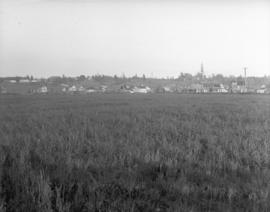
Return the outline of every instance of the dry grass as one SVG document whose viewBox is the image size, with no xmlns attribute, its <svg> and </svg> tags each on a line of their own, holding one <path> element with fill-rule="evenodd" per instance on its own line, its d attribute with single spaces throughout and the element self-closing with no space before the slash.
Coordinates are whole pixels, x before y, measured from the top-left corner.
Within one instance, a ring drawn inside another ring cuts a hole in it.
<svg viewBox="0 0 270 212">
<path fill-rule="evenodd" d="M 0 211 L 202 211 L 270 211 L 270 96 L 240 95 L 156 95 L 95 94 L 88 96 L 47 95 L 43 96 L 14 96 L 10 95 L 0 96 L 0 172 L 1 176 L 0 197 Z"/>
</svg>

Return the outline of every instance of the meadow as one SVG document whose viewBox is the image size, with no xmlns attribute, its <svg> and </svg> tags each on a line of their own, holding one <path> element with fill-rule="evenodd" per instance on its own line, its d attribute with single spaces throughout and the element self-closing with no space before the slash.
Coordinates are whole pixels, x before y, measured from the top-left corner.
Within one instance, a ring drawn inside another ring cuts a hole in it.
<svg viewBox="0 0 270 212">
<path fill-rule="evenodd" d="M 164 94 L 102 94 L 80 95 L 0 95 L 0 211 L 58 212 L 105 211 L 118 212 L 157 211 L 270 211 L 270 96 L 266 95 Z"/>
</svg>

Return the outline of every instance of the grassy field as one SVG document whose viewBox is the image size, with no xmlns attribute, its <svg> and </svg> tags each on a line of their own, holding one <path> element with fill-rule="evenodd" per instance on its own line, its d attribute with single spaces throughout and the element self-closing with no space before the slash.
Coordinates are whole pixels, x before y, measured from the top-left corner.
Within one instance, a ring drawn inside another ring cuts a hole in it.
<svg viewBox="0 0 270 212">
<path fill-rule="evenodd" d="M 77 211 L 196 211 L 270 211 L 270 96 L 250 95 L 162 95 L 94 94 L 89 96 L 71 95 L 18 96 L 10 95 L 0 95 L 0 211 Z"/>
</svg>

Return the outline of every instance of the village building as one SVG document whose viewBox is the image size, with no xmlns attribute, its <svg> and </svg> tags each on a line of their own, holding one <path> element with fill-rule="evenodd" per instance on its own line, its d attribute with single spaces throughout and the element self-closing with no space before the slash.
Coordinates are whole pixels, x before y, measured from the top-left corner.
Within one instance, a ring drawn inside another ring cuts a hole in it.
<svg viewBox="0 0 270 212">
<path fill-rule="evenodd" d="M 70 86 L 67 84 L 63 83 L 59 84 L 63 87 L 69 88 L 68 87 Z"/>
<path fill-rule="evenodd" d="M 109 86 L 103 85 L 101 85 L 101 90 L 102 92 L 106 92 L 106 91 L 108 87 Z"/>
<path fill-rule="evenodd" d="M 37 89 L 37 93 L 48 93 L 48 89 L 47 86 L 42 86 Z"/>
<path fill-rule="evenodd" d="M 270 89 L 269 88 L 268 89 L 266 85 L 262 85 L 259 89 L 256 90 L 256 93 L 261 94 L 269 94 L 270 93 Z"/>
<path fill-rule="evenodd" d="M 259 89 L 258 90 L 257 88 L 256 93 L 261 94 L 265 94 L 266 93 L 266 89 L 262 88 Z"/>
<path fill-rule="evenodd" d="M 188 88 L 183 88 L 181 91 L 181 93 L 190 94 L 195 94 L 196 93 L 196 89 Z"/>
<path fill-rule="evenodd" d="M 75 85 L 74 85 L 68 88 L 69 93 L 70 92 L 76 92 L 77 90 L 77 89 Z"/>
<path fill-rule="evenodd" d="M 21 79 L 20 78 L 19 83 L 29 83 L 32 82 L 28 79 Z"/>
<path fill-rule="evenodd" d="M 2 94 L 6 94 L 7 93 L 7 89 L 3 86 L 0 86 L 0 93 Z"/>
<path fill-rule="evenodd" d="M 120 89 L 125 90 L 131 90 L 134 86 L 128 84 L 124 84 L 120 86 Z"/>
<path fill-rule="evenodd" d="M 224 88 L 224 86 L 223 85 L 218 83 L 216 83 L 212 84 L 212 87 L 210 88 L 210 92 L 215 93 L 222 93 L 222 92 Z"/>
<path fill-rule="evenodd" d="M 32 94 L 37 92 L 38 88 L 40 88 L 42 86 L 41 83 L 12 83 L 8 81 L 3 81 L 5 82 L 1 83 L 1 93 L 16 94 Z"/>
<path fill-rule="evenodd" d="M 141 85 L 137 87 L 136 85 L 133 89 L 134 94 L 135 93 L 147 93 L 151 92 L 151 88 L 147 86 Z"/>
<path fill-rule="evenodd" d="M 192 91 L 194 93 L 207 93 L 208 90 L 205 88 L 204 88 L 202 84 L 201 84 L 195 83 L 197 84 L 191 84 L 189 88 L 191 92 Z"/>
<path fill-rule="evenodd" d="M 231 84 L 231 92 L 234 93 L 247 93 L 248 91 L 245 80 L 241 78 L 238 78 L 237 81 L 233 81 Z"/>
<path fill-rule="evenodd" d="M 62 92 L 67 92 L 69 87 L 69 85 L 64 83 L 63 83 L 60 85 L 61 89 Z"/>
<path fill-rule="evenodd" d="M 163 87 L 164 91 L 164 92 L 168 92 L 169 93 L 173 92 L 173 88 L 169 86 L 165 86 Z"/>
<path fill-rule="evenodd" d="M 160 86 L 159 86 L 154 89 L 155 93 L 165 93 L 166 91 L 164 87 Z"/>
<path fill-rule="evenodd" d="M 91 87 L 90 87 L 86 89 L 86 93 L 94 93 L 98 91 L 94 88 L 92 87 Z"/>
<path fill-rule="evenodd" d="M 77 89 L 77 91 L 82 92 L 86 91 L 86 89 L 82 86 L 78 86 Z"/>
<path fill-rule="evenodd" d="M 203 83 L 203 89 L 201 93 L 228 93 L 228 85 L 227 87 L 221 83 Z"/>
<path fill-rule="evenodd" d="M 127 83 L 120 85 L 120 92 L 129 93 L 134 93 L 134 91 L 133 90 L 135 86 L 130 84 L 125 84 Z"/>
<path fill-rule="evenodd" d="M 173 93 L 177 91 L 177 88 L 175 84 L 168 84 L 163 86 L 161 85 L 156 86 L 154 90 L 156 94 L 157 93 Z"/>
<path fill-rule="evenodd" d="M 216 85 L 217 93 L 228 93 L 228 88 L 227 90 L 223 84 L 214 84 Z"/>
<path fill-rule="evenodd" d="M 61 85 L 63 84 L 52 83 L 48 83 L 47 85 L 48 93 L 59 93 L 57 94 L 63 93 L 67 91 L 69 86 L 68 85 L 66 86 Z"/>
</svg>

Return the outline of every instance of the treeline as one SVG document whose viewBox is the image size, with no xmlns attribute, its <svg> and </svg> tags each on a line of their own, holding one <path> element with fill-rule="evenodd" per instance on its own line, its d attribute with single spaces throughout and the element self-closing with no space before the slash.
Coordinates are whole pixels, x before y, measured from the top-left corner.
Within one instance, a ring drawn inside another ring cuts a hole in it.
<svg viewBox="0 0 270 212">
<path fill-rule="evenodd" d="M 80 75 L 76 77 L 69 77 L 64 75 L 60 76 L 53 76 L 46 78 L 38 79 L 45 82 L 50 82 L 58 84 L 63 83 L 74 83 L 79 81 L 83 81 L 92 79 L 99 82 L 126 82 L 132 80 L 138 80 L 144 82 L 154 81 L 159 82 L 157 81 L 175 82 L 198 83 L 209 82 L 220 83 L 229 85 L 233 82 L 245 81 L 245 78 L 242 76 L 225 76 L 221 74 L 212 74 L 211 76 L 207 76 L 200 72 L 193 75 L 189 73 L 185 73 L 181 72 L 178 77 L 156 78 L 148 77 L 144 74 L 140 76 L 136 74 L 136 75 L 129 77 L 125 76 L 125 74 L 119 75 L 121 76 L 116 75 L 112 76 L 98 74 L 90 76 Z M 270 87 L 270 76 L 257 77 L 253 76 L 250 76 L 246 78 L 247 83 L 251 86 L 256 86 L 265 85 Z M 28 75 L 26 76 L 4 77 L 0 77 L 0 83 L 4 81 L 14 80 L 14 81 L 18 82 L 22 79 L 32 80 L 37 78 Z"/>
</svg>

